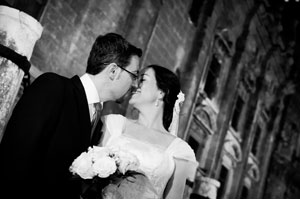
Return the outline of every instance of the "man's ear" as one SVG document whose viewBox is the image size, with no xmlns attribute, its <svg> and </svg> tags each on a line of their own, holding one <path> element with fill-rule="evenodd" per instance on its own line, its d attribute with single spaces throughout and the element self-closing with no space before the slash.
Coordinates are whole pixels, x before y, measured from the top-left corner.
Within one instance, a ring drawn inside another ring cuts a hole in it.
<svg viewBox="0 0 300 199">
<path fill-rule="evenodd" d="M 120 68 L 114 63 L 112 63 L 107 66 L 108 70 L 108 75 L 110 80 L 113 80 L 119 77 L 120 72 Z"/>
</svg>

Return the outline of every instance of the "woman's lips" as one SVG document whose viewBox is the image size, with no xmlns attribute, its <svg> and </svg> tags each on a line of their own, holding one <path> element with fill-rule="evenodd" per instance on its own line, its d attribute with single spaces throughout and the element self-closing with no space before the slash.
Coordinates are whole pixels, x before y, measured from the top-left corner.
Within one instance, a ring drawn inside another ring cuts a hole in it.
<svg viewBox="0 0 300 199">
<path fill-rule="evenodd" d="M 136 90 L 132 92 L 133 95 L 141 92 L 141 90 L 140 89 L 136 89 Z"/>
</svg>

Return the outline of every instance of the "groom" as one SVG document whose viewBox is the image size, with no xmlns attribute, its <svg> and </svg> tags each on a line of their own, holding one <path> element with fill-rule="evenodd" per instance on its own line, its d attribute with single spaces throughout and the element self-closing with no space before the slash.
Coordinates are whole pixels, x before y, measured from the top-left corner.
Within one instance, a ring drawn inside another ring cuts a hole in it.
<svg viewBox="0 0 300 199">
<path fill-rule="evenodd" d="M 92 47 L 87 62 L 86 72 L 82 77 L 75 76 L 70 79 L 51 73 L 46 73 L 37 78 L 23 95 L 17 104 L 8 123 L 2 140 L 0 144 L 0 198 L 8 198 L 12 199 L 29 198 L 33 199 L 42 198 L 56 199 L 61 198 L 68 199 L 79 198 L 79 183 L 71 179 L 69 168 L 73 160 L 91 145 L 93 116 L 95 112 L 94 103 L 102 103 L 108 101 L 114 101 L 122 97 L 136 82 L 139 65 L 139 60 L 142 54 L 142 50 L 132 45 L 121 36 L 114 33 L 109 33 L 97 38 Z"/>
</svg>

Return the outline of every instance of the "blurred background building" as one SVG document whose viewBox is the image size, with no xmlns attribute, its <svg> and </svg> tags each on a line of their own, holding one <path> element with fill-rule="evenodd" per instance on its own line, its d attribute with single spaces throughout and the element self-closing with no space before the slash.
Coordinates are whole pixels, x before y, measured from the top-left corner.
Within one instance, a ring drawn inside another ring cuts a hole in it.
<svg viewBox="0 0 300 199">
<path fill-rule="evenodd" d="M 116 31 L 144 51 L 141 64 L 141 69 L 149 64 L 161 64 L 173 71 L 180 77 L 185 99 L 180 115 L 179 136 L 187 141 L 195 151 L 199 166 L 193 182 L 187 182 L 185 198 L 236 199 L 291 199 L 300 198 L 300 92 L 299 84 L 300 59 L 300 16 L 300 4 L 298 0 L 144 0 L 1 0 L 0 13 L 0 44 L 9 48 L 26 57 L 31 63 L 29 73 L 19 64 L 13 63 L 4 54 L 0 54 L 0 140 L 7 121 L 15 103 L 22 94 L 27 85 L 44 72 L 54 72 L 69 77 L 85 73 L 87 59 L 93 42 L 98 35 Z M 108 111 L 114 110 L 127 115 L 130 107 L 107 103 Z"/>
</svg>

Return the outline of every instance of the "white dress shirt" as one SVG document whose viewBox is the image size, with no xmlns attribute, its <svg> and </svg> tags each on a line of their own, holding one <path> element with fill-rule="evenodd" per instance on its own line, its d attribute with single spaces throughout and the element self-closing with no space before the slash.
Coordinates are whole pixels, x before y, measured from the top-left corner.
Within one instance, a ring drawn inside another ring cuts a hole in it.
<svg viewBox="0 0 300 199">
<path fill-rule="evenodd" d="M 94 83 L 91 79 L 88 74 L 85 73 L 85 74 L 80 77 L 80 79 L 82 83 L 87 97 L 87 101 L 89 106 L 90 118 L 92 122 L 93 116 L 94 114 L 96 110 L 95 111 L 94 103 L 98 103 L 100 102 L 102 104 L 100 101 L 100 100 L 96 87 Z"/>
</svg>

